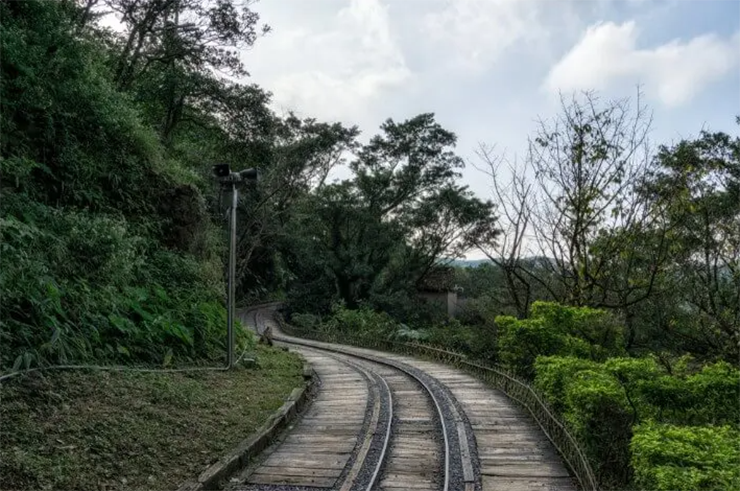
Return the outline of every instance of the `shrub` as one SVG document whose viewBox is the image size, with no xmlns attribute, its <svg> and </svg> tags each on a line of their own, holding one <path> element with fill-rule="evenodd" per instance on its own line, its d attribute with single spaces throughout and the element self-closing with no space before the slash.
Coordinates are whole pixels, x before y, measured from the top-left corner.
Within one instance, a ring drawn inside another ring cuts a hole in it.
<svg viewBox="0 0 740 491">
<path fill-rule="evenodd" d="M 565 393 L 567 385 L 574 379 L 575 375 L 584 370 L 599 370 L 599 365 L 595 362 L 575 357 L 545 356 L 539 356 L 535 363 L 535 388 L 543 394 L 554 409 L 560 413 L 565 412 Z"/>
<path fill-rule="evenodd" d="M 291 316 L 290 320 L 295 326 L 306 329 L 315 329 L 320 326 L 321 321 L 321 317 L 311 314 L 302 314 L 296 313 Z"/>
<path fill-rule="evenodd" d="M 661 421 L 681 425 L 710 425 L 725 424 L 740 425 L 740 370 L 725 362 L 704 365 L 699 372 L 691 374 L 664 375 L 643 383 L 638 389 L 640 397 L 656 408 L 657 418 Z"/>
<path fill-rule="evenodd" d="M 322 325 L 322 329 L 359 338 L 376 340 L 379 339 L 389 339 L 398 330 L 398 325 L 387 313 L 374 311 L 367 307 L 363 307 L 356 310 L 351 310 L 339 305 L 335 305 L 333 309 L 333 313 L 329 320 Z"/>
<path fill-rule="evenodd" d="M 0 309 L 0 333 L 4 348 L 0 361 L 3 367 L 91 361 L 126 361 L 156 363 L 169 363 L 176 359 L 214 358 L 222 355 L 226 317 L 217 290 L 204 279 L 203 266 L 192 257 L 157 248 L 152 240 L 135 234 L 127 221 L 120 217 L 53 208 L 32 201 L 22 195 L 8 193 L 4 196 L 1 217 L 0 293 L 3 299 Z"/>
<path fill-rule="evenodd" d="M 652 358 L 611 358 L 602 363 L 575 357 L 564 357 L 552 356 L 538 358 L 535 364 L 536 371 L 535 386 L 564 418 L 585 450 L 601 483 L 608 487 L 625 485 L 630 480 L 629 457 L 629 444 L 632 426 L 641 418 L 654 414 L 655 409 L 639 397 L 639 389 L 645 380 L 653 380 L 661 374 L 662 370 Z"/>
<path fill-rule="evenodd" d="M 473 359 L 495 363 L 497 359 L 496 331 L 495 326 L 481 325 L 465 325 L 456 319 L 450 319 L 445 322 L 437 324 L 430 328 L 424 330 L 427 334 L 426 341 L 430 344 L 467 355 Z"/>
<path fill-rule="evenodd" d="M 654 423 L 644 423 L 635 428 L 630 447 L 632 454 L 631 460 L 635 475 L 635 483 L 642 489 L 660 491 L 727 491 L 740 489 L 740 431 L 727 426 L 706 427 L 679 426 Z"/>
<path fill-rule="evenodd" d="M 521 320 L 508 316 L 497 316 L 499 360 L 519 374 L 528 378 L 534 378 L 534 364 L 537 357 L 555 355 L 604 360 L 607 356 L 619 354 L 623 351 L 621 329 L 608 313 L 585 307 L 570 307 L 548 302 L 534 302 L 530 318 Z"/>
<path fill-rule="evenodd" d="M 628 445 L 631 437 L 631 427 L 634 422 L 633 414 L 623 388 L 616 379 L 603 369 L 588 369 L 578 372 L 569 383 L 565 384 L 564 399 L 564 418 L 582 445 L 591 462 L 598 479 L 604 487 L 620 486 L 628 482 L 630 477 Z"/>
<path fill-rule="evenodd" d="M 400 324 L 398 329 L 395 334 L 394 338 L 399 341 L 404 342 L 426 342 L 429 338 L 429 334 L 426 330 L 422 329 L 413 329 L 408 326 L 404 324 Z"/>
</svg>

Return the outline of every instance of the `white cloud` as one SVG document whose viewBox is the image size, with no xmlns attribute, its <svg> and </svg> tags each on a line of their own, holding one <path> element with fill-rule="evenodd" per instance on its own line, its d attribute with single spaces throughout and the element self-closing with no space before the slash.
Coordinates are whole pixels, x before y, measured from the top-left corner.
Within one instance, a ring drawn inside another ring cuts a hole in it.
<svg viewBox="0 0 740 491">
<path fill-rule="evenodd" d="M 516 58 L 507 61 L 521 62 L 525 55 L 529 63 L 554 57 L 554 51 L 560 44 L 570 42 L 574 34 L 584 26 L 584 17 L 607 15 L 612 9 L 614 3 L 625 3 L 623 0 L 439 0 L 445 7 L 426 13 L 422 18 L 422 31 L 428 40 L 435 42 L 437 51 L 442 53 L 458 67 L 486 72 L 508 54 L 515 53 Z M 630 0 L 630 4 L 639 1 L 632 8 L 637 9 L 646 0 Z"/>
<path fill-rule="evenodd" d="M 387 8 L 378 0 L 352 0 L 349 5 L 334 14 L 326 25 L 308 24 L 289 30 L 277 30 L 261 41 L 260 52 L 272 54 L 267 57 L 257 55 L 246 63 L 260 83 L 264 83 L 274 94 L 276 106 L 323 119 L 361 121 L 388 91 L 408 83 L 413 77 L 391 31 Z"/>
<path fill-rule="evenodd" d="M 543 26 L 538 17 L 540 4 L 539 0 L 447 0 L 445 9 L 426 14 L 423 19 L 423 32 L 437 42 L 441 49 L 452 49 L 456 60 L 469 68 L 484 68 L 491 65 L 508 49 L 520 43 L 537 39 L 544 34 Z"/>
<path fill-rule="evenodd" d="M 635 22 L 631 21 L 620 24 L 609 22 L 596 24 L 588 28 L 581 39 L 550 71 L 544 83 L 544 88 L 552 92 L 591 89 L 607 90 L 617 83 L 643 83 L 648 95 L 653 96 L 669 107 L 679 106 L 688 102 L 710 84 L 728 74 L 740 61 L 740 33 L 729 39 L 722 39 L 713 33 L 692 38 L 687 42 L 677 40 L 649 49 L 638 48 L 637 43 L 640 32 Z"/>
</svg>

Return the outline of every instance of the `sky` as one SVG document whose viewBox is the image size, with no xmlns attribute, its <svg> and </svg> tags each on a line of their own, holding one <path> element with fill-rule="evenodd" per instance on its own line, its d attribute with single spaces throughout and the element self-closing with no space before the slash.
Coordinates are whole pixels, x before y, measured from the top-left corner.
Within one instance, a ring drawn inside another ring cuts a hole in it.
<svg viewBox="0 0 740 491">
<path fill-rule="evenodd" d="M 471 163 L 479 162 L 475 152 L 479 144 L 495 145 L 496 152 L 513 161 L 525 153 L 528 136 L 535 134 L 537 119 L 557 116 L 561 95 L 583 90 L 597 90 L 602 99 L 634 97 L 639 85 L 644 101 L 653 112 L 652 143 L 668 143 L 697 135 L 702 128 L 737 133 L 734 117 L 740 114 L 740 0 L 260 0 L 252 6 L 273 29 L 241 57 L 254 81 L 273 93 L 273 107 L 279 112 L 293 111 L 307 117 L 358 125 L 365 139 L 373 136 L 388 117 L 398 121 L 426 112 L 434 112 L 438 122 L 458 135 L 457 153 Z M 463 182 L 482 198 L 491 199 L 490 179 L 469 164 L 463 172 Z"/>
<path fill-rule="evenodd" d="M 665 142 L 696 134 L 703 127 L 734 132 L 734 116 L 740 113 L 740 2 L 734 0 L 283 0 L 260 0 L 252 6 L 273 29 L 242 56 L 253 81 L 272 91 L 274 109 L 358 125 L 368 138 L 387 117 L 402 120 L 423 112 L 434 112 L 439 122 L 459 136 L 458 153 L 471 158 L 478 143 L 483 141 L 511 154 L 521 153 L 538 117 L 551 117 L 557 112 L 558 94 L 594 88 L 604 97 L 633 96 L 639 83 L 654 114 L 654 138 Z"/>
</svg>

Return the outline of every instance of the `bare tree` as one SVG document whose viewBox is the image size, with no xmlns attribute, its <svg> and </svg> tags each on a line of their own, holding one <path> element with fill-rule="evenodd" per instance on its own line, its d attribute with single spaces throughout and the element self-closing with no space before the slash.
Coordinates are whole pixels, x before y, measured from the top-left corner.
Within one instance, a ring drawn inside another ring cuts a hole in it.
<svg viewBox="0 0 740 491">
<path fill-rule="evenodd" d="M 495 153 L 495 147 L 481 143 L 476 153 L 482 164 L 472 166 L 491 177 L 493 197 L 501 214 L 501 234 L 494 240 L 486 243 L 480 242 L 476 244 L 479 250 L 503 272 L 511 303 L 520 319 L 527 316 L 533 297 L 532 281 L 538 279 L 532 277 L 522 263 L 525 252 L 525 242 L 530 229 L 532 188 L 533 184 L 528 176 L 528 161 L 524 160 L 522 168 L 507 161 L 504 157 Z M 508 164 L 506 169 L 511 177 L 508 183 L 504 184 L 502 177 L 502 169 L 504 162 Z"/>
<path fill-rule="evenodd" d="M 568 99 L 561 95 L 561 113 L 553 120 L 540 120 L 535 137 L 531 138 L 523 165 L 509 166 L 510 178 L 506 185 L 501 182 L 501 158 L 495 156 L 490 148 L 481 145 L 478 155 L 493 180 L 493 192 L 503 212 L 505 237 L 498 245 L 480 245 L 488 257 L 505 272 L 512 299 L 520 315 L 526 312 L 531 301 L 532 288 L 535 284 L 554 299 L 568 304 L 623 309 L 643 300 L 651 294 L 655 278 L 666 253 L 664 227 L 660 217 L 653 214 L 645 195 L 637 192 L 644 181 L 651 164 L 649 138 L 652 116 L 643 104 L 639 90 L 634 105 L 627 99 L 602 103 L 594 93 L 586 92 Z M 537 259 L 524 261 L 524 250 Z"/>
</svg>

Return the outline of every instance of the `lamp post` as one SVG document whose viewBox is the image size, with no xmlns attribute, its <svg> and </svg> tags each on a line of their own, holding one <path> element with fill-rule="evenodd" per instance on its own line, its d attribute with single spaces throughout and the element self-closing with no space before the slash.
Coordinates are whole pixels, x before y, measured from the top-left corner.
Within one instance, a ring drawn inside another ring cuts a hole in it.
<svg viewBox="0 0 740 491">
<path fill-rule="evenodd" d="M 232 195 L 230 211 L 230 230 L 228 276 L 227 313 L 227 368 L 232 368 L 234 363 L 234 351 L 235 289 L 236 274 L 235 270 L 236 256 L 236 216 L 238 200 L 238 191 L 237 184 L 248 181 L 257 181 L 258 177 L 258 173 L 257 169 L 251 168 L 236 172 L 231 171 L 228 164 L 217 164 L 213 166 L 213 174 L 221 184 L 223 188 L 230 188 Z"/>
</svg>

